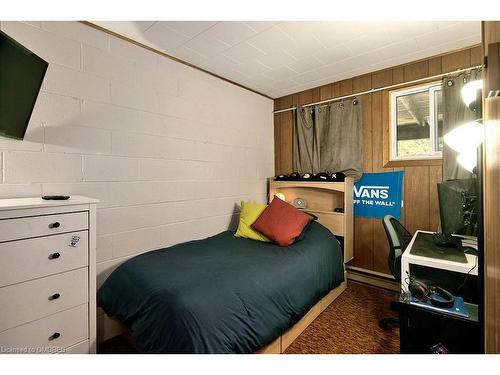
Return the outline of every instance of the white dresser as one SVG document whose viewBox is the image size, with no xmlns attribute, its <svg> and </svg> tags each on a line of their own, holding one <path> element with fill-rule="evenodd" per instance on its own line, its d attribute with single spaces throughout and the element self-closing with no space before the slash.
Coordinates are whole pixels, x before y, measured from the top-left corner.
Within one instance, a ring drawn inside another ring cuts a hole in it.
<svg viewBox="0 0 500 375">
<path fill-rule="evenodd" d="M 80 196 L 73 196 L 66 200 L 43 200 L 39 198 L 0 199 L 0 353 L 95 353 L 96 345 L 96 303 L 95 250 L 96 206 L 97 200 Z"/>
</svg>

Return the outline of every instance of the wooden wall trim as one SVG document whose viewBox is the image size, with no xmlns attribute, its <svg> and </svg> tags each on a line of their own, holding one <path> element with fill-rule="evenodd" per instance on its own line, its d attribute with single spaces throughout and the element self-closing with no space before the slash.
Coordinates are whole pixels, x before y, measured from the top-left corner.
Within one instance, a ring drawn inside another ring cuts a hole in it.
<svg viewBox="0 0 500 375">
<path fill-rule="evenodd" d="M 500 98 L 485 99 L 486 105 L 485 115 L 486 119 L 486 138 L 484 152 L 485 163 L 484 176 L 484 247 L 484 265 L 485 335 L 485 349 L 487 353 L 500 353 L 500 239 L 498 225 L 500 218 L 500 157 Z"/>
<path fill-rule="evenodd" d="M 384 159 L 384 167 L 394 167 L 417 166 L 442 166 L 442 157 L 438 158 L 420 159 L 410 160 L 412 159 L 400 160 L 389 160 Z M 385 146 L 388 150 L 389 145 Z"/>
<path fill-rule="evenodd" d="M 91 22 L 87 21 L 78 21 L 81 23 L 89 27 L 93 28 L 110 35 L 155 53 L 159 55 L 192 68 L 203 72 L 217 78 L 234 85 L 269 99 L 274 100 L 274 98 L 236 82 L 223 77 L 217 74 L 204 69 L 176 57 L 154 48 L 134 40 L 121 34 L 115 32 L 110 30 Z"/>
<path fill-rule="evenodd" d="M 500 98 L 488 98 L 484 100 L 485 106 L 485 139 L 483 147 L 483 204 L 484 256 L 484 344 L 486 353 L 500 353 L 500 233 L 498 226 L 500 218 Z M 500 22 L 496 21 L 482 22 L 483 38 L 483 50 L 486 55 L 493 51 L 489 51 L 489 45 L 500 42 Z M 488 64 L 486 71 L 484 87 L 487 91 L 500 89 L 500 84 L 493 82 L 495 77 L 499 75 L 500 68 L 498 64 Z"/>
</svg>

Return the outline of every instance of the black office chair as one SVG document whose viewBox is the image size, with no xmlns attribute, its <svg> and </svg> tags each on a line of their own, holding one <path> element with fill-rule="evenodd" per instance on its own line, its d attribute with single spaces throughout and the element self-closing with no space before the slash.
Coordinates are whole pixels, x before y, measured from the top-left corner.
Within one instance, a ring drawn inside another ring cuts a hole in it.
<svg viewBox="0 0 500 375">
<path fill-rule="evenodd" d="M 387 236 L 390 249 L 388 260 L 389 267 L 391 272 L 397 281 L 401 283 L 401 257 L 412 238 L 412 234 L 396 219 L 390 215 L 386 215 L 383 219 L 382 223 Z M 394 318 L 384 318 L 379 321 L 379 326 L 384 329 L 388 329 L 392 326 L 399 324 L 399 318 Z M 392 302 L 390 307 L 393 307 Z"/>
</svg>

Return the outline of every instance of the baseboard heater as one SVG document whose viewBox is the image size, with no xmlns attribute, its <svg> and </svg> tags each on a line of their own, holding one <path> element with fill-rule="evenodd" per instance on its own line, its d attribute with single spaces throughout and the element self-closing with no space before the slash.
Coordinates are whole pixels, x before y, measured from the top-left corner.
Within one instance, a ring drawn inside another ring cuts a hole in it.
<svg viewBox="0 0 500 375">
<path fill-rule="evenodd" d="M 401 291 L 400 290 L 400 283 L 395 280 L 392 276 L 378 272 L 347 265 L 346 267 L 348 280 L 356 281 L 382 288 L 397 292 Z"/>
</svg>

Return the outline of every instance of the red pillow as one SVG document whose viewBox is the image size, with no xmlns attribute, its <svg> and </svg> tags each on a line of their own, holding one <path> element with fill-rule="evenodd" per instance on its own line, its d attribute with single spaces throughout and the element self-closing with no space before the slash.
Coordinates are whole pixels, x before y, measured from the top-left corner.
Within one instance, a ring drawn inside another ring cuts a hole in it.
<svg viewBox="0 0 500 375">
<path fill-rule="evenodd" d="M 291 205 L 276 197 L 272 201 L 268 206 L 251 226 L 251 227 L 276 243 L 280 246 L 288 246 L 292 244 L 312 218 L 312 217 L 302 212 Z"/>
</svg>

